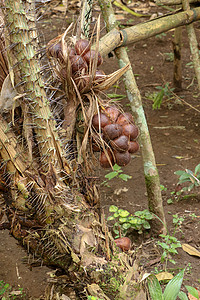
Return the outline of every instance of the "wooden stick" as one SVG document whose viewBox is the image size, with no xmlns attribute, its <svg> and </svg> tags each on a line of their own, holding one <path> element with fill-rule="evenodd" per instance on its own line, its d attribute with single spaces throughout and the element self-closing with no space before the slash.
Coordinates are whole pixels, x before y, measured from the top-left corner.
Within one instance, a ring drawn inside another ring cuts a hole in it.
<svg viewBox="0 0 200 300">
<path fill-rule="evenodd" d="M 161 231 L 165 232 L 165 223 L 166 225 L 162 201 L 160 186 L 160 182 L 158 172 L 156 165 L 154 153 L 152 147 L 151 141 L 147 124 L 142 104 L 140 92 L 137 86 L 135 78 L 131 66 L 127 71 L 124 75 L 124 80 L 126 88 L 127 94 L 130 104 L 136 123 L 140 129 L 140 135 L 139 140 L 143 159 L 144 173 L 148 197 L 149 206 L 149 210 L 156 214 L 162 220 L 163 224 L 160 222 L 155 222 L 153 227 L 157 232 Z M 99 0 L 99 2 L 106 25 L 108 31 L 113 29 L 115 27 L 117 30 L 117 25 L 116 20 L 112 6 L 109 0 Z M 115 53 L 118 59 L 119 65 L 121 68 L 130 63 L 125 47 L 120 47 L 115 50 Z"/>
<path fill-rule="evenodd" d="M 198 44 L 194 28 L 193 24 L 190 24 L 186 26 L 188 36 L 190 47 L 191 52 L 193 61 L 194 69 L 198 83 L 198 88 L 200 91 L 200 62 L 199 55 Z M 182 0 L 183 9 L 187 12 L 190 11 L 190 6 L 188 0 Z"/>
<path fill-rule="evenodd" d="M 200 19 L 200 7 L 198 7 L 193 9 L 171 15 L 166 16 L 135 25 L 125 29 L 121 30 L 114 28 L 100 40 L 99 49 L 102 55 L 105 56 L 110 52 L 116 48 L 122 45 L 127 45 L 138 41 L 143 40 L 161 33 L 166 32 L 172 29 L 183 25 L 187 25 L 191 23 Z"/>
</svg>

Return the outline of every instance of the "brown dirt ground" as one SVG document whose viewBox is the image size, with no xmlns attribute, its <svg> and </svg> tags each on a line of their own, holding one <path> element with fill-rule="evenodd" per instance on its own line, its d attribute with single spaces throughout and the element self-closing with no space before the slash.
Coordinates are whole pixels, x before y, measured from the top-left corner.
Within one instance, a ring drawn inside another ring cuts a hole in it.
<svg viewBox="0 0 200 300">
<path fill-rule="evenodd" d="M 171 198 L 170 193 L 176 189 L 177 177 L 174 172 L 178 170 L 183 170 L 187 168 L 193 170 L 196 165 L 200 163 L 200 112 L 195 111 L 191 106 L 195 107 L 200 110 L 199 94 L 193 68 L 187 64 L 191 62 L 191 56 L 186 31 L 183 27 L 183 47 L 182 51 L 183 83 L 183 89 L 176 94 L 185 100 L 189 105 L 177 101 L 174 96 L 171 100 L 166 99 L 159 110 L 152 110 L 152 101 L 145 96 L 156 91 L 156 86 L 164 86 L 168 81 L 172 88 L 173 74 L 173 62 L 168 61 L 168 53 L 172 52 L 173 30 L 160 37 L 153 37 L 128 46 L 128 53 L 137 81 L 142 97 L 144 107 L 161 182 L 167 189 L 163 194 L 163 200 L 169 233 L 173 234 L 174 226 L 172 222 L 173 214 L 186 218 L 175 235 L 182 243 L 188 243 L 200 251 L 200 195 L 195 196 L 184 199 L 174 199 L 173 204 L 167 204 L 167 199 Z M 27 263 L 26 253 L 9 234 L 7 230 L 0 232 L 1 237 L 0 248 L 0 279 L 13 286 L 15 290 L 22 286 L 27 295 L 27 299 L 43 298 L 44 293 L 47 282 L 47 272 L 51 270 L 43 266 L 30 268 L 31 263 Z M 127 182 L 116 180 L 111 181 L 109 188 L 103 188 L 101 204 L 107 215 L 109 206 L 113 204 L 133 212 L 147 208 L 147 197 L 145 187 L 141 154 L 140 151 L 132 157 L 131 163 L 123 169 L 124 173 L 131 175 L 132 179 Z M 177 262 L 176 266 L 169 264 L 169 268 L 175 271 L 180 268 L 188 267 L 185 277 L 185 283 L 200 288 L 200 261 L 198 257 L 190 256 L 179 248 L 178 253 L 174 258 Z M 46 42 L 62 32 L 71 16 L 64 18 L 62 13 L 55 15 L 50 12 L 42 25 L 46 30 L 45 38 Z M 144 266 L 159 256 L 155 248 L 155 240 L 149 245 L 144 243 L 144 250 L 142 262 Z M 115 57 L 105 59 L 102 69 L 108 74 L 118 69 L 118 65 Z M 200 40 L 200 25 L 197 21 L 195 25 L 197 37 Z M 164 268 L 160 262 L 151 266 L 148 270 L 153 270 L 155 266 L 159 269 Z M 104 175 L 110 171 L 99 170 L 100 180 L 104 180 Z M 124 99 L 123 104 L 125 110 L 129 111 L 128 100 Z M 120 89 L 115 92 L 119 94 L 126 94 L 121 84 Z M 117 190 L 126 187 L 127 191 L 116 194 Z M 138 242 L 138 237 L 134 237 L 133 246 Z M 51 36 L 49 36 L 49 28 L 51 28 Z M 192 218 L 193 213 L 198 217 Z"/>
</svg>

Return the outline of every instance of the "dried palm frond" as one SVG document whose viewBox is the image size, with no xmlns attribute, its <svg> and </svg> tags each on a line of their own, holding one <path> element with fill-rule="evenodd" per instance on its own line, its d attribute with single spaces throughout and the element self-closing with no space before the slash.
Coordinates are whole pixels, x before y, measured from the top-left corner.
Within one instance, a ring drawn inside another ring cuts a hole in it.
<svg viewBox="0 0 200 300">
<path fill-rule="evenodd" d="M 5 43 L 4 38 L 2 33 L 0 33 L 0 90 L 1 90 L 3 83 L 8 74 L 8 65 L 7 58 L 5 50 Z"/>
</svg>

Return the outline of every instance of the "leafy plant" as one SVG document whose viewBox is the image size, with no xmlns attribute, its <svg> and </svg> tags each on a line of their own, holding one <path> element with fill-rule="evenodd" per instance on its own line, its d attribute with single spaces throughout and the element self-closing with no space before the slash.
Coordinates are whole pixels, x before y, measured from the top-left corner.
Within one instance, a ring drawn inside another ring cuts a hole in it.
<svg viewBox="0 0 200 300">
<path fill-rule="evenodd" d="M 196 187 L 199 187 L 200 185 L 200 164 L 198 164 L 195 168 L 194 172 L 188 169 L 185 169 L 185 171 L 180 170 L 175 172 L 174 173 L 179 176 L 179 179 L 178 184 L 182 185 L 183 184 L 188 184 L 188 186 L 183 187 L 180 191 L 180 193 L 184 191 L 190 191 Z"/>
<path fill-rule="evenodd" d="M 115 220 L 117 220 L 116 221 L 113 226 L 113 230 L 116 235 L 115 239 L 116 237 L 117 239 L 120 235 L 121 232 L 124 237 L 126 234 L 128 229 L 131 228 L 138 231 L 139 235 L 140 234 L 145 230 L 150 229 L 150 225 L 148 221 L 152 219 L 153 217 L 151 213 L 146 209 L 142 211 L 136 211 L 132 216 L 127 210 L 119 209 L 117 206 L 111 205 L 109 209 L 109 211 L 114 214 L 113 215 L 108 217 L 107 221 Z"/>
<path fill-rule="evenodd" d="M 25 299 L 26 297 L 26 296 L 23 291 L 23 288 L 20 288 L 16 291 L 12 291 L 12 287 L 7 283 L 3 282 L 5 281 L 0 280 L 0 299 L 3 300 L 10 300 Z"/>
<path fill-rule="evenodd" d="M 113 167 L 113 171 L 112 171 L 105 175 L 106 180 L 102 182 L 102 185 L 108 186 L 109 187 L 108 181 L 112 180 L 114 178 L 119 178 L 123 180 L 123 181 L 127 181 L 127 180 L 132 178 L 133 177 L 126 174 L 122 173 L 123 172 L 121 168 L 121 167 L 116 164 Z"/>
<path fill-rule="evenodd" d="M 174 214 L 173 217 L 173 223 L 175 226 L 174 234 L 175 232 L 177 229 L 177 228 L 181 226 L 183 221 L 184 221 L 184 217 L 179 217 L 178 214 Z"/>
<path fill-rule="evenodd" d="M 98 298 L 94 296 L 87 296 L 87 299 L 90 300 L 104 300 L 99 298 Z"/>
<path fill-rule="evenodd" d="M 172 91 L 174 90 L 169 88 L 169 83 L 166 83 L 164 87 L 160 86 L 155 87 L 159 90 L 160 90 L 156 95 L 156 96 L 153 100 L 152 98 L 153 102 L 152 108 L 155 109 L 159 109 L 162 103 L 164 97 L 168 97 L 166 98 L 169 99 L 172 97 Z"/>
<path fill-rule="evenodd" d="M 177 239 L 177 238 L 168 234 L 166 235 L 162 234 L 158 235 L 162 238 L 162 241 L 158 241 L 157 244 L 157 245 L 161 247 L 163 251 L 161 258 L 161 261 L 162 263 L 165 262 L 165 271 L 167 267 L 167 262 L 169 261 L 174 264 L 177 263 L 171 257 L 171 255 L 178 254 L 177 250 L 176 249 L 181 246 L 180 242 Z"/>
<path fill-rule="evenodd" d="M 164 53 L 165 57 L 165 60 L 168 61 L 172 62 L 174 59 L 174 53 L 172 52 L 166 52 L 168 53 Z"/>
<path fill-rule="evenodd" d="M 185 269 L 183 269 L 174 277 L 169 281 L 163 293 L 162 289 L 160 284 L 157 278 L 154 274 L 152 274 L 147 277 L 147 282 L 150 295 L 152 300 L 176 300 L 178 296 L 180 300 L 188 300 L 187 294 L 181 291 L 180 290 L 182 285 L 184 274 Z M 186 285 L 185 287 L 190 294 L 197 299 L 199 299 L 198 292 L 194 287 L 188 286 Z"/>
<path fill-rule="evenodd" d="M 154 274 L 152 274 L 147 278 L 147 282 L 150 295 L 152 300 L 176 300 L 178 295 L 179 294 L 183 279 L 185 269 L 184 269 L 177 274 L 177 275 L 170 280 L 165 289 L 163 293 L 161 287 L 161 286 L 158 280 Z"/>
<path fill-rule="evenodd" d="M 5 292 L 9 290 L 10 286 L 9 284 L 5 284 L 5 282 L 1 280 L 0 283 L 0 296 L 2 296 Z"/>
</svg>

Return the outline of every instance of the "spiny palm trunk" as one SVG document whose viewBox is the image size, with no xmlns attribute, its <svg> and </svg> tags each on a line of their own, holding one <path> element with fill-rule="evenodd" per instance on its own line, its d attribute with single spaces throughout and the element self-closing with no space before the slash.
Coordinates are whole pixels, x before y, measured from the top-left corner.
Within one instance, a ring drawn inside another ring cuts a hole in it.
<svg viewBox="0 0 200 300">
<path fill-rule="evenodd" d="M 37 39 L 36 28 L 32 13 L 34 9 L 34 1 L 28 0 L 24 1 L 18 0 L 14 1 L 4 0 L 2 4 L 6 30 L 4 32 L 8 57 L 9 75 L 8 81 L 12 92 L 10 99 L 2 98 L 4 108 L 8 99 L 11 103 L 0 117 L 0 137 L 1 175 L 5 184 L 3 191 L 11 233 L 26 246 L 28 250 L 41 257 L 45 263 L 57 266 L 63 269 L 69 276 L 70 285 L 76 289 L 78 294 L 87 288 L 89 294 L 104 299 L 109 299 L 94 282 L 104 282 L 104 289 L 108 294 L 113 287 L 112 279 L 114 275 L 118 283 L 118 288 L 115 292 L 117 299 L 132 299 L 142 299 L 135 296 L 140 293 L 139 280 L 138 271 L 136 279 L 134 268 L 130 271 L 127 255 L 123 253 L 120 260 L 116 257 L 116 246 L 106 227 L 105 222 L 101 224 L 96 213 L 86 202 L 86 197 L 79 183 L 83 181 L 76 169 L 80 170 L 76 164 L 72 168 L 71 161 L 66 158 L 63 148 L 67 152 L 67 148 L 57 131 L 56 126 L 45 91 L 44 84 L 40 71 L 40 65 L 37 53 Z M 137 286 L 134 290 L 131 286 Z"/>
</svg>

